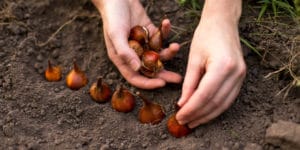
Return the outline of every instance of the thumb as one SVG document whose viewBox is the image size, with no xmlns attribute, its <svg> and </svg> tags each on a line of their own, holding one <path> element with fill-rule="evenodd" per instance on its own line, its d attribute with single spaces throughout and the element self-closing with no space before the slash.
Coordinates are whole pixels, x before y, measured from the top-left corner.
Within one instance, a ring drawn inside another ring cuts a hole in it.
<svg viewBox="0 0 300 150">
<path fill-rule="evenodd" d="M 130 66 L 134 71 L 138 71 L 141 65 L 141 62 L 139 58 L 133 49 L 130 48 L 128 42 L 127 38 L 128 37 L 119 35 L 115 38 L 112 38 L 112 42 L 116 50 L 117 55 L 119 55 L 124 62 Z"/>
</svg>

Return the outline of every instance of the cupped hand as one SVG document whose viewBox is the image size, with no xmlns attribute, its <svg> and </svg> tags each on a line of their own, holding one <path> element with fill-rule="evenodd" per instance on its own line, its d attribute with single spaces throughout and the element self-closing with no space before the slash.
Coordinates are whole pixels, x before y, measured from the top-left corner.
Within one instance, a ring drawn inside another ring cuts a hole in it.
<svg viewBox="0 0 300 150">
<path fill-rule="evenodd" d="M 182 77 L 178 74 L 170 71 L 164 70 L 160 71 L 155 78 L 148 78 L 140 74 L 138 71 L 141 65 L 140 60 L 134 51 L 134 50 L 129 47 L 128 42 L 129 33 L 131 28 L 137 25 L 145 26 L 149 31 L 150 36 L 158 30 L 148 17 L 143 7 L 138 0 L 93 0 L 93 2 L 100 12 L 102 17 L 104 34 L 106 46 L 108 51 L 108 55 L 110 59 L 115 65 L 118 69 L 122 75 L 128 82 L 134 86 L 145 89 L 152 89 L 162 87 L 168 82 L 177 83 L 181 83 Z M 167 60 L 172 58 L 178 51 L 180 47 L 178 43 L 171 43 L 168 48 L 165 48 L 160 54 L 161 60 Z M 171 26 L 169 19 L 164 19 L 162 23 L 162 31 L 165 36 L 169 33 Z"/>
<path fill-rule="evenodd" d="M 232 104 L 239 92 L 246 73 L 246 68 L 241 50 L 237 24 L 221 18 L 216 18 L 212 17 L 201 20 L 194 34 L 191 45 L 187 69 L 182 89 L 182 94 L 178 104 L 181 108 L 177 114 L 176 117 L 180 124 L 187 124 L 191 129 L 197 126 L 208 122 L 222 113 Z"/>
</svg>

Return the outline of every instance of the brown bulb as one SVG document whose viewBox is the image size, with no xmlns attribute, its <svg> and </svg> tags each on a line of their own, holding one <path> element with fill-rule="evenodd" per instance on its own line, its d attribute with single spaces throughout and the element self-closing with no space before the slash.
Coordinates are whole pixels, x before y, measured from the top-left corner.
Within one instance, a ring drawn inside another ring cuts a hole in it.
<svg viewBox="0 0 300 150">
<path fill-rule="evenodd" d="M 152 35 L 149 41 L 149 47 L 154 50 L 158 52 L 161 50 L 163 43 L 163 39 L 162 34 L 160 30 L 157 31 L 157 32 Z"/>
<path fill-rule="evenodd" d="M 93 83 L 89 90 L 91 98 L 95 101 L 99 103 L 101 103 L 109 101 L 110 98 L 112 93 L 110 88 L 107 83 L 103 82 L 102 77 L 99 77 L 97 81 L 98 82 Z"/>
<path fill-rule="evenodd" d="M 45 76 L 46 80 L 52 82 L 56 81 L 60 81 L 62 77 L 61 68 L 60 66 L 53 66 L 50 61 L 49 59 L 48 61 L 48 66 L 45 72 Z"/>
<path fill-rule="evenodd" d="M 146 27 L 137 25 L 138 26 L 134 26 L 130 31 L 129 39 L 132 40 L 134 40 L 140 43 L 141 44 L 148 43 L 149 37 L 149 32 L 147 28 Z"/>
<path fill-rule="evenodd" d="M 160 58 L 159 54 L 154 51 L 147 51 L 143 53 L 142 60 L 142 66 L 140 70 L 140 72 L 144 74 L 145 76 L 150 77 L 155 77 L 157 73 L 158 72 L 163 69 L 163 65 L 161 61 L 160 62 Z"/>
<path fill-rule="evenodd" d="M 121 85 L 118 85 L 117 90 L 114 92 L 112 97 L 111 100 L 112 107 L 117 111 L 126 113 L 132 111 L 134 109 L 135 105 L 135 98 L 132 93 L 131 93 Z"/>
<path fill-rule="evenodd" d="M 88 80 L 85 74 L 80 70 L 75 61 L 72 63 L 74 64 L 74 68 L 69 72 L 66 78 L 66 83 L 67 87 L 68 87 L 73 90 L 78 90 L 83 87 L 88 83 Z"/>
<path fill-rule="evenodd" d="M 129 47 L 133 49 L 139 57 L 141 57 L 144 51 L 143 48 L 140 43 L 134 40 L 129 40 L 128 44 L 129 42 Z"/>
<path fill-rule="evenodd" d="M 146 68 L 142 66 L 139 71 L 145 76 L 151 78 L 155 77 L 157 73 L 153 71 L 149 70 Z"/>
<path fill-rule="evenodd" d="M 138 118 L 141 123 L 145 123 L 156 124 L 160 123 L 165 116 L 165 114 L 162 107 L 158 104 L 152 102 L 148 100 L 138 92 L 137 91 L 137 95 L 142 99 L 144 104 L 140 110 L 139 111 Z"/>
<path fill-rule="evenodd" d="M 191 130 L 187 125 L 180 125 L 176 119 L 175 114 L 171 115 L 167 122 L 167 128 L 170 134 L 175 137 L 178 138 L 183 137 L 191 133 L 192 132 L 192 128 Z"/>
</svg>

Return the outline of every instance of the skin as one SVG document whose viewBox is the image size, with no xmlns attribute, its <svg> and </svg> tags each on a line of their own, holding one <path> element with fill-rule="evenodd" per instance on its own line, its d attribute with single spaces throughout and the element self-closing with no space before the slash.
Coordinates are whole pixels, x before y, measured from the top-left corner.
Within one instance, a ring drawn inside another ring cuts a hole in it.
<svg viewBox="0 0 300 150">
<path fill-rule="evenodd" d="M 190 128 L 194 128 L 201 124 L 206 123 L 215 118 L 231 106 L 238 94 L 246 74 L 246 67 L 241 50 L 238 29 L 238 24 L 241 13 L 241 0 L 206 0 L 204 6 L 199 24 L 195 30 L 191 45 L 188 63 L 182 90 L 182 94 L 178 104 L 181 108 L 176 115 L 176 118 L 180 124 L 187 124 Z M 134 51 L 128 47 L 128 37 L 130 28 L 136 25 L 142 25 L 148 27 L 151 36 L 157 29 L 152 23 L 139 1 L 140 0 L 93 0 L 93 2 L 98 9 L 102 17 L 104 26 L 104 35 L 109 57 L 117 67 L 126 80 L 134 86 L 145 89 L 150 89 L 162 87 L 168 82 L 176 83 L 180 83 L 182 79 L 180 75 L 170 71 L 164 70 L 158 74 L 157 78 L 149 79 L 139 74 L 137 70 L 140 66 L 140 62 Z M 172 43 L 169 47 L 163 50 L 160 55 L 163 60 L 171 59 L 178 51 L 179 47 L 178 43 Z M 171 25 L 169 19 L 163 21 L 163 32 L 166 36 L 170 29 Z"/>
</svg>

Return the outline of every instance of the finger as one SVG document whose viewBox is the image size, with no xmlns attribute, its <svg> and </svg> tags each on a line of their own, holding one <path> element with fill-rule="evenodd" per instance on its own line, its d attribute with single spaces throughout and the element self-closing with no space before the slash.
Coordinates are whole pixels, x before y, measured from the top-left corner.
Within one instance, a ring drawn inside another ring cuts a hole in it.
<svg viewBox="0 0 300 150">
<path fill-rule="evenodd" d="M 123 32 L 125 31 L 119 31 L 119 34 L 114 32 L 109 35 L 110 36 L 110 40 L 116 51 L 117 55 L 122 59 L 135 71 L 137 71 L 140 67 L 141 63 L 140 60 L 135 52 L 129 47 L 128 42 L 128 37 L 126 33 Z"/>
<path fill-rule="evenodd" d="M 219 90 L 216 92 L 217 94 L 213 96 L 213 98 L 209 100 L 207 104 L 203 105 L 200 109 L 199 107 L 194 114 L 190 119 L 193 122 L 202 118 L 208 114 L 214 111 L 223 104 L 225 100 L 231 93 L 235 91 L 236 85 L 237 82 L 238 84 L 240 79 L 235 77 L 236 76 L 232 76 L 227 80 L 226 80 Z"/>
<path fill-rule="evenodd" d="M 189 97 L 189 101 L 180 109 L 176 116 L 180 124 L 185 124 L 193 120 L 194 116 L 197 110 L 201 108 L 208 103 L 208 101 L 212 99 L 221 86 L 226 80 L 225 80 L 228 75 L 231 72 L 226 71 L 220 72 L 221 71 L 223 66 L 220 66 L 216 64 L 212 64 L 212 65 L 207 68 L 209 68 L 203 77 L 196 91 Z M 195 82 L 196 81 L 189 81 L 191 82 Z M 218 74 L 216 76 L 216 73 L 220 73 Z"/>
<path fill-rule="evenodd" d="M 113 60 L 112 60 L 117 67 L 124 78 L 132 85 L 142 89 L 153 89 L 165 86 L 165 84 L 166 84 L 164 80 L 159 78 L 151 78 L 151 79 L 141 75 L 137 72 L 133 70 L 125 63 L 120 59 L 115 59 Z M 116 57 L 118 56 L 114 56 L 112 57 Z M 114 55 L 113 53 L 112 55 Z"/>
<path fill-rule="evenodd" d="M 169 19 L 165 19 L 162 21 L 161 28 L 162 35 L 164 39 L 167 38 L 168 35 L 171 29 L 171 24 Z M 147 25 L 146 26 L 149 32 L 150 36 L 150 37 L 159 30 L 158 27 L 157 27 L 153 24 L 151 23 Z"/>
<path fill-rule="evenodd" d="M 168 36 L 171 29 L 171 24 L 169 19 L 164 19 L 162 22 L 161 30 L 163 38 L 164 39 L 166 39 Z"/>
<path fill-rule="evenodd" d="M 169 83 L 178 83 L 182 82 L 182 77 L 181 75 L 174 72 L 168 71 L 164 69 L 165 70 L 160 71 L 157 75 L 157 78 L 160 78 Z"/>
<path fill-rule="evenodd" d="M 160 53 L 160 57 L 162 61 L 170 60 L 172 58 L 176 55 L 180 48 L 180 45 L 177 43 L 171 43 L 168 48 L 163 49 Z"/>
<path fill-rule="evenodd" d="M 201 77 L 204 72 L 204 63 L 205 63 L 203 59 L 201 59 L 201 57 L 196 59 L 195 57 L 189 57 L 188 65 L 187 66 L 186 77 L 184 80 L 182 88 L 182 92 L 181 97 L 178 102 L 177 104 L 181 107 L 182 107 L 194 92 L 196 90 Z"/>
<path fill-rule="evenodd" d="M 242 84 L 242 82 L 241 81 L 237 87 L 233 89 L 233 93 L 232 91 L 220 106 L 216 108 L 217 109 L 200 118 L 199 119 L 192 122 L 187 125 L 191 128 L 194 128 L 199 125 L 202 124 L 206 123 L 220 115 L 222 113 L 229 108 L 234 101 L 233 99 L 235 99 L 238 94 L 240 90 L 240 88 Z"/>
</svg>

